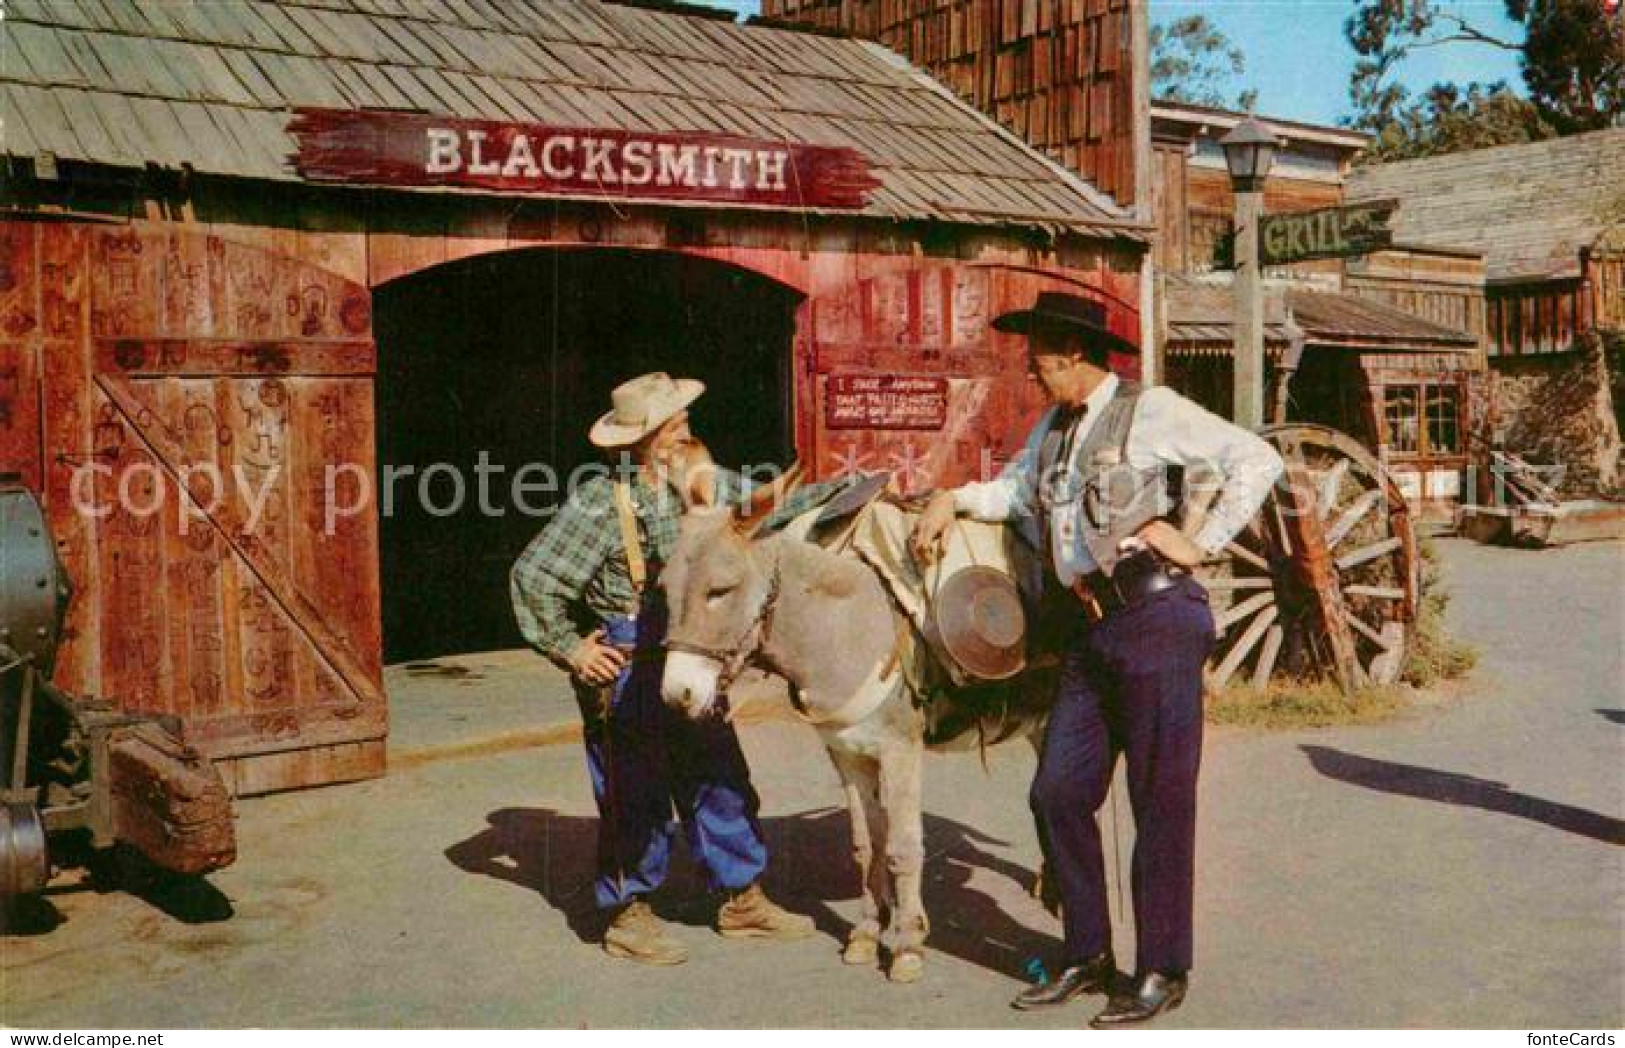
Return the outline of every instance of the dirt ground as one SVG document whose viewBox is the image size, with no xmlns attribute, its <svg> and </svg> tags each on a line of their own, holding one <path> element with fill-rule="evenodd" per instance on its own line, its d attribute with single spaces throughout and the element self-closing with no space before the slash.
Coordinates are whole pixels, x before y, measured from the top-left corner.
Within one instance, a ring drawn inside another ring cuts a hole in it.
<svg viewBox="0 0 1625 1048">
<path fill-rule="evenodd" d="M 69 872 L 0 944 L 0 1024 L 24 1027 L 1079 1027 L 1100 999 L 1037 1015 L 1007 1008 L 1032 958 L 1052 956 L 1059 928 L 1024 892 L 1038 861 L 1025 799 L 1033 761 L 1026 746 L 932 757 L 927 766 L 928 905 L 934 920 L 926 980 L 908 987 L 838 963 L 838 941 L 857 911 L 836 778 L 806 727 L 775 719 L 744 728 L 774 860 L 769 891 L 816 918 L 820 934 L 796 944 L 729 943 L 714 935 L 687 860 L 661 900 L 693 955 L 683 967 L 651 971 L 612 960 L 590 943 L 593 810 L 566 695 L 540 661 L 512 653 L 390 671 L 397 767 L 386 779 L 239 802 L 240 861 L 203 884 L 142 897 L 105 891 Z M 1625 546 L 1604 543 L 1539 553 L 1444 543 L 1454 629 L 1481 647 L 1481 664 L 1459 696 L 1381 725 L 1284 734 L 1211 731 L 1204 761 L 1198 882 L 1198 952 L 1190 999 L 1166 1027 L 1621 1027 L 1625 1016 Z M 1125 799 L 1115 809 L 1123 868 L 1133 833 Z M 1128 917 L 1116 903 L 1121 961 L 1132 963 Z"/>
</svg>

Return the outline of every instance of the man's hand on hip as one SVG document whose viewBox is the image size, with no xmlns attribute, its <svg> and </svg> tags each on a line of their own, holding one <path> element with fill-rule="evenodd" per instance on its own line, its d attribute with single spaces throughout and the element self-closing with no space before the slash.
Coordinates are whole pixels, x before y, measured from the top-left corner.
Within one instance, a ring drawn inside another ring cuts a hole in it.
<svg viewBox="0 0 1625 1048">
<path fill-rule="evenodd" d="M 1175 526 L 1164 520 L 1154 520 L 1140 529 L 1137 537 L 1171 563 L 1186 568 L 1195 568 L 1207 558 L 1204 550 Z"/>
<path fill-rule="evenodd" d="M 579 642 L 567 658 L 572 674 L 589 685 L 603 687 L 613 683 L 627 662 L 627 655 L 617 648 L 603 643 L 604 630 L 600 628 Z"/>
</svg>

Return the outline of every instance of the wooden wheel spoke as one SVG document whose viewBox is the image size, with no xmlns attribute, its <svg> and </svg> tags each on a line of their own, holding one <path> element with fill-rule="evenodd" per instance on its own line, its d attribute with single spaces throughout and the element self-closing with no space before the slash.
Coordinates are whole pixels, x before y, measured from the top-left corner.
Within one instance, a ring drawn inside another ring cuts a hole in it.
<svg viewBox="0 0 1625 1048">
<path fill-rule="evenodd" d="M 1340 517 L 1327 533 L 1326 542 L 1328 549 L 1335 548 L 1371 510 L 1380 501 L 1382 494 L 1381 489 L 1373 489 L 1359 497 Z"/>
<path fill-rule="evenodd" d="M 1327 472 L 1321 481 L 1319 496 L 1319 514 L 1322 520 L 1326 520 L 1337 503 L 1337 497 L 1341 489 L 1343 480 L 1351 467 L 1351 460 L 1344 458 L 1338 460 Z"/>
<path fill-rule="evenodd" d="M 1260 613 L 1227 654 L 1214 673 L 1214 687 L 1221 687 L 1225 684 L 1260 640 L 1269 626 L 1273 624 L 1278 614 L 1278 609 L 1272 605 Z"/>
<path fill-rule="evenodd" d="M 1407 505 L 1384 478 L 1377 458 L 1348 435 L 1310 422 L 1267 426 L 1260 434 L 1282 454 L 1286 476 L 1242 534 L 1203 570 L 1213 574 L 1201 580 L 1217 595 L 1215 617 L 1222 638 L 1214 656 L 1208 682 L 1218 688 L 1244 671 L 1255 686 L 1267 686 L 1273 674 L 1288 672 L 1333 679 L 1347 692 L 1367 680 L 1386 683 L 1399 677 L 1410 646 L 1415 602 L 1416 550 Z M 1210 488 L 1192 492 L 1191 503 L 1199 516 L 1211 512 Z"/>
<path fill-rule="evenodd" d="M 1387 600 L 1404 600 L 1406 596 L 1405 592 L 1402 588 L 1359 584 L 1352 584 L 1344 587 L 1344 594 L 1352 596 L 1361 596 Z"/>
<path fill-rule="evenodd" d="M 1284 634 L 1282 627 L 1277 623 L 1272 623 L 1266 630 L 1263 647 L 1253 673 L 1253 686 L 1262 690 L 1267 684 L 1272 673 L 1282 645 Z"/>
<path fill-rule="evenodd" d="M 1338 569 L 1344 571 L 1368 562 L 1401 547 L 1402 539 L 1397 535 L 1361 548 L 1336 559 L 1335 564 Z"/>
<path fill-rule="evenodd" d="M 1221 576 L 1202 580 L 1204 587 L 1210 590 L 1225 590 L 1272 589 L 1275 581 L 1269 577 L 1225 577 Z"/>
<path fill-rule="evenodd" d="M 1222 631 L 1227 629 L 1233 624 L 1243 619 L 1264 607 L 1273 604 L 1275 599 L 1273 591 L 1267 591 L 1253 596 L 1239 603 L 1225 611 L 1217 623 L 1217 628 Z"/>
<path fill-rule="evenodd" d="M 1226 546 L 1226 551 L 1262 571 L 1269 572 L 1271 567 L 1264 559 L 1236 542 L 1233 541 Z"/>
<path fill-rule="evenodd" d="M 1371 642 L 1384 652 L 1388 652 L 1392 647 L 1392 641 L 1380 634 L 1357 616 L 1351 613 L 1347 617 L 1350 625 L 1353 629 Z"/>
<path fill-rule="evenodd" d="M 1281 555 L 1287 557 L 1293 556 L 1293 545 L 1290 532 L 1284 519 L 1280 499 L 1270 499 L 1269 503 L 1270 511 L 1275 527 L 1274 534 Z"/>
</svg>

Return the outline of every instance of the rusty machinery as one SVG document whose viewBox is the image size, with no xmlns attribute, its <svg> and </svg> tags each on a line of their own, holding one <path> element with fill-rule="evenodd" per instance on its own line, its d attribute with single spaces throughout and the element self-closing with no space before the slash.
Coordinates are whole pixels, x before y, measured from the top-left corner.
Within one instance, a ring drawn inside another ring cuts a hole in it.
<svg viewBox="0 0 1625 1048">
<path fill-rule="evenodd" d="M 202 874 L 228 865 L 235 859 L 235 835 L 230 799 L 214 765 L 185 742 L 178 718 L 121 711 L 112 702 L 72 696 L 50 683 L 72 590 L 38 501 L 15 475 L 0 474 L 0 763 L 0 904 L 42 891 L 51 875 L 52 840 L 85 835 L 93 849 L 130 848 L 158 870 L 184 875 Z"/>
</svg>

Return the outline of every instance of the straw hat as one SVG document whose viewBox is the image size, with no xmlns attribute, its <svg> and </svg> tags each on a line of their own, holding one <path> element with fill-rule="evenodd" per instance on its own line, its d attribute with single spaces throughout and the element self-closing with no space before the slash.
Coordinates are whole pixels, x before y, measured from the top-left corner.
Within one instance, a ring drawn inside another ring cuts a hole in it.
<svg viewBox="0 0 1625 1048">
<path fill-rule="evenodd" d="M 654 372 L 631 379 L 614 389 L 611 396 L 613 409 L 601 417 L 590 430 L 589 439 L 594 445 L 605 448 L 620 448 L 634 444 L 690 405 L 704 392 L 705 386 L 699 380 L 673 378 L 664 372 Z"/>
</svg>

